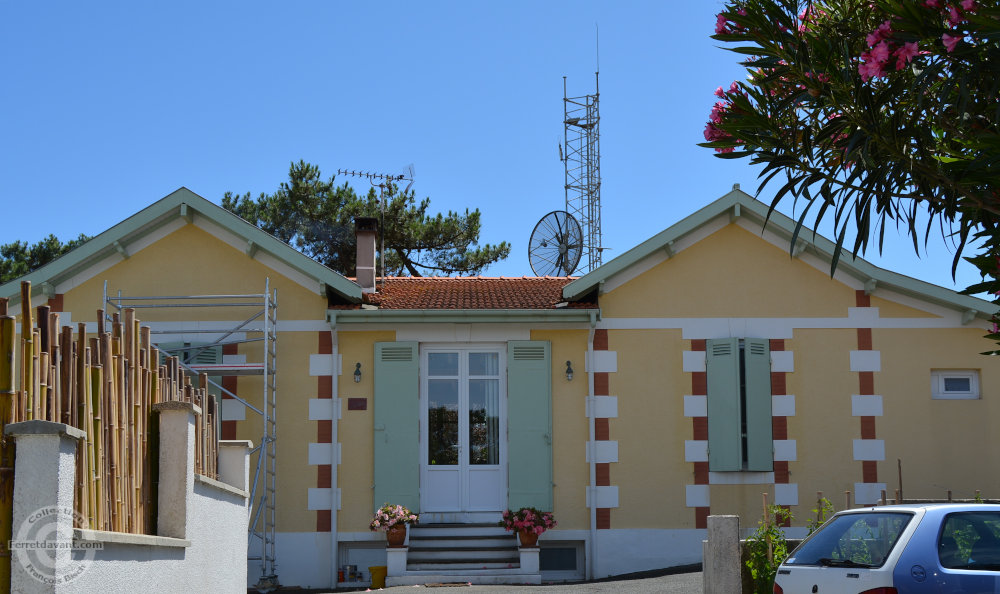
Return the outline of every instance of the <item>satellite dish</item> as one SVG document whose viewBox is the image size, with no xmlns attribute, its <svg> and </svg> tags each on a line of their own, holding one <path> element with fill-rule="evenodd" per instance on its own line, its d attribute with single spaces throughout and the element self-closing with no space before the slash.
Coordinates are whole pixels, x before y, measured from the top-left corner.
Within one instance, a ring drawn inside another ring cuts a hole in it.
<svg viewBox="0 0 1000 594">
<path fill-rule="evenodd" d="M 583 240 L 581 227 L 574 217 L 566 211 L 554 211 L 547 214 L 536 224 L 529 241 L 529 263 L 536 276 L 570 276 L 578 265 L 582 252 Z"/>
</svg>

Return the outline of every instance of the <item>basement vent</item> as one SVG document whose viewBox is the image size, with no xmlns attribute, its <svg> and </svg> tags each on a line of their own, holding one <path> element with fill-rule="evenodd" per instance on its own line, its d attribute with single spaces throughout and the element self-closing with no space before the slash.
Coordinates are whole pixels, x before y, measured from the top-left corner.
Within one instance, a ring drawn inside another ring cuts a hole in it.
<svg viewBox="0 0 1000 594">
<path fill-rule="evenodd" d="M 514 360 L 545 360 L 545 345 L 540 345 L 536 346 L 532 345 L 524 345 L 526 346 L 515 345 L 512 350 L 512 355 Z"/>
<path fill-rule="evenodd" d="M 409 346 L 387 346 L 382 349 L 381 354 L 381 361 L 389 362 L 393 361 L 398 362 L 412 361 L 413 357 L 413 348 Z"/>
</svg>

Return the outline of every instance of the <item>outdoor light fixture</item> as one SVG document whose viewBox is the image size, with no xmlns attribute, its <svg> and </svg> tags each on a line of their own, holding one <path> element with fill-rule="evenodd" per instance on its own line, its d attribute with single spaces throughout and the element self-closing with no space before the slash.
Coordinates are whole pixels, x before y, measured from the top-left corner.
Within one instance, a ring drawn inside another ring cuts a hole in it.
<svg viewBox="0 0 1000 594">
<path fill-rule="evenodd" d="M 570 361 L 566 361 L 566 377 L 567 381 L 571 381 L 573 378 L 574 372 L 571 366 L 571 362 Z"/>
<path fill-rule="evenodd" d="M 357 361 L 355 370 L 353 374 L 355 384 L 356 383 L 360 383 L 362 376 L 361 367 L 361 363 Z"/>
</svg>

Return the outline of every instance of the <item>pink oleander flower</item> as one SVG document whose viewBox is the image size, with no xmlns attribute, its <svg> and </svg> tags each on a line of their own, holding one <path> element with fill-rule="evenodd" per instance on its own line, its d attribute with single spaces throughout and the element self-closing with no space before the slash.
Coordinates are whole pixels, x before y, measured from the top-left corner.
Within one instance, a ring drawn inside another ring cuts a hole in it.
<svg viewBox="0 0 1000 594">
<path fill-rule="evenodd" d="M 721 13 L 717 15 L 717 20 L 715 28 L 715 33 L 718 34 L 726 33 L 728 29 L 727 27 L 728 21 L 724 14 Z"/>
<path fill-rule="evenodd" d="M 967 12 L 974 12 L 976 9 L 976 0 L 962 0 L 961 5 L 962 9 Z"/>
<path fill-rule="evenodd" d="M 873 78 L 877 78 L 885 76 L 884 67 L 884 63 L 872 60 L 859 63 L 858 69 L 863 81 L 866 82 Z M 865 59 L 865 55 L 863 54 L 861 59 Z"/>
<path fill-rule="evenodd" d="M 897 57 L 896 66 L 896 70 L 901 70 L 918 55 L 918 44 L 915 42 L 908 42 L 896 50 L 894 55 Z"/>
<path fill-rule="evenodd" d="M 883 65 L 888 60 L 890 53 L 889 43 L 882 41 L 870 51 L 870 55 L 873 60 Z"/>
<path fill-rule="evenodd" d="M 963 18 L 958 8 L 952 5 L 953 6 L 949 6 L 949 14 L 948 21 L 951 27 L 956 27 L 963 22 Z"/>
<path fill-rule="evenodd" d="M 925 0 L 924 5 L 929 8 L 939 9 L 942 7 L 941 0 Z"/>
<path fill-rule="evenodd" d="M 953 36 L 945 32 L 942 36 L 942 41 L 945 46 L 948 53 L 953 52 L 961 38 L 961 36 Z"/>
<path fill-rule="evenodd" d="M 723 98 L 725 97 L 725 92 L 721 86 L 719 86 L 714 93 L 716 97 Z"/>
</svg>

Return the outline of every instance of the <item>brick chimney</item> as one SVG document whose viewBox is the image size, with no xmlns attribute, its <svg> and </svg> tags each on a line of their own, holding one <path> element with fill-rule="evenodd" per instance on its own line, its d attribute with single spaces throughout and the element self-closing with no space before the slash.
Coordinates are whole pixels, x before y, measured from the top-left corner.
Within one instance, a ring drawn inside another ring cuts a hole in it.
<svg viewBox="0 0 1000 594">
<path fill-rule="evenodd" d="M 376 264 L 375 255 L 376 236 L 378 229 L 377 218 L 355 217 L 356 233 L 356 282 L 361 288 L 363 293 L 375 293 Z"/>
</svg>

